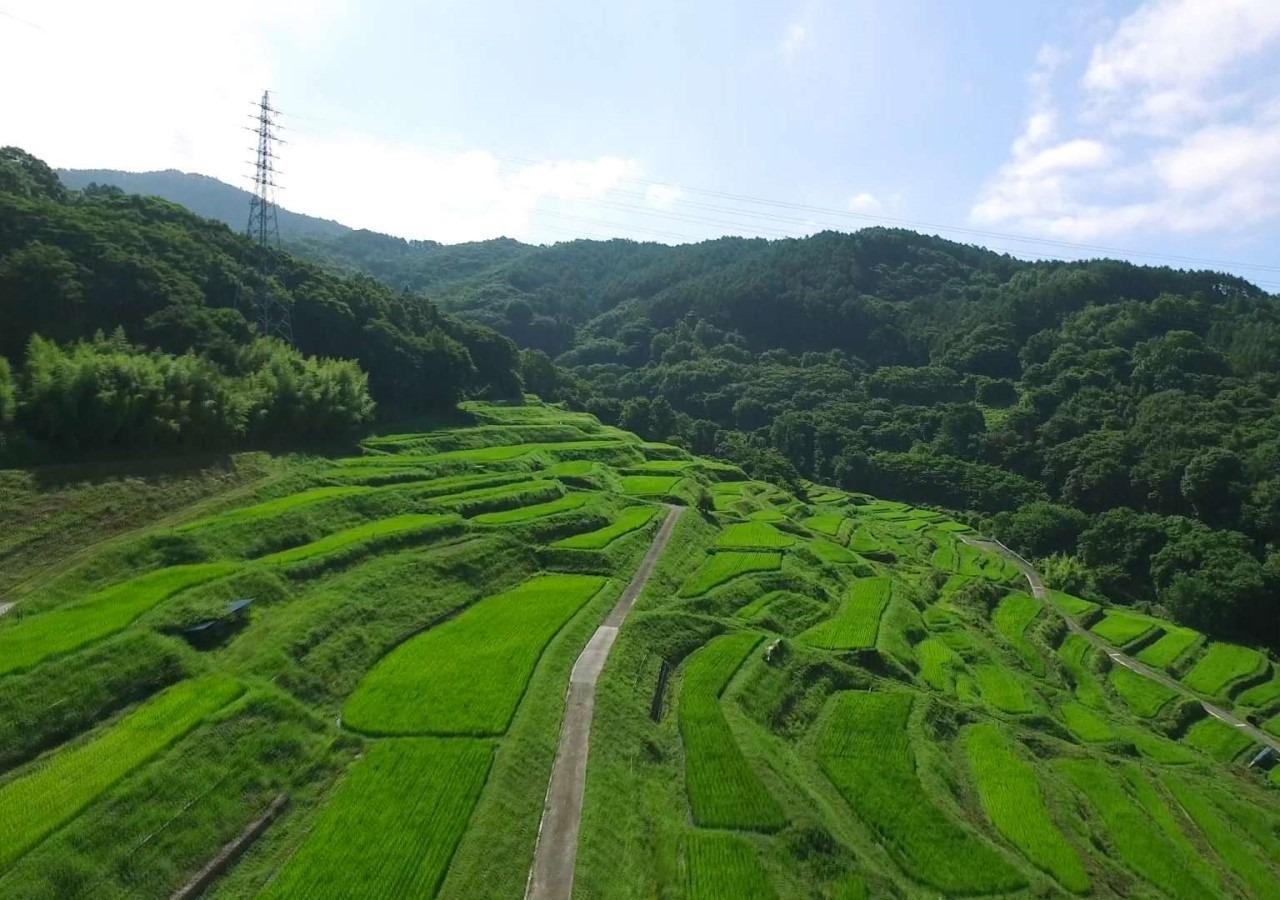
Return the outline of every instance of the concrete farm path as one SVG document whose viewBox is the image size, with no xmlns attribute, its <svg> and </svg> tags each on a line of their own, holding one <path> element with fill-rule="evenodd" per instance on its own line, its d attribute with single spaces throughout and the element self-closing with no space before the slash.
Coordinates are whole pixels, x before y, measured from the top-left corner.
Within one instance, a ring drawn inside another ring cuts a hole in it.
<svg viewBox="0 0 1280 900">
<path fill-rule="evenodd" d="M 1026 578 L 1034 596 L 1063 618 L 1069 629 L 1103 651 L 1116 663 L 1200 703 L 1209 714 L 1242 731 L 1256 741 L 1280 753 L 1280 741 L 1229 712 L 1206 700 L 1195 692 L 1162 672 L 1156 671 L 1114 648 L 1063 612 L 1049 599 L 1047 590 L 1039 574 L 1031 564 L 999 541 L 962 536 L 965 542 L 999 554 L 1013 562 Z"/>
<path fill-rule="evenodd" d="M 565 712 L 556 756 L 548 787 L 533 860 L 525 892 L 526 900 L 569 900 L 573 885 L 589 748 L 589 738 L 594 710 L 595 687 L 623 621 L 646 584 L 668 542 L 683 507 L 668 506 L 666 515 L 638 569 L 605 622 L 596 630 L 574 664 L 567 692 Z"/>
</svg>

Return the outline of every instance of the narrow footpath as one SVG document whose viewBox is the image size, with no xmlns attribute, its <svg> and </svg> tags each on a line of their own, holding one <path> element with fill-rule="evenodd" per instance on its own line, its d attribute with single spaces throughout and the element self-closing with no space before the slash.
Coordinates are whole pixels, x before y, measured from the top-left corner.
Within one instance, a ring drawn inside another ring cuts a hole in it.
<svg viewBox="0 0 1280 900">
<path fill-rule="evenodd" d="M 1203 698 L 1193 691 L 1164 673 L 1150 668 L 1116 649 L 1063 612 L 1050 599 L 1044 583 L 1036 570 L 1022 557 L 998 541 L 960 536 L 966 543 L 1000 554 L 1015 564 L 1027 580 L 1034 596 L 1062 617 L 1071 631 L 1081 636 L 1107 654 L 1114 662 L 1169 688 L 1200 703 L 1209 714 L 1242 731 L 1260 744 L 1271 747 L 1280 754 L 1280 741 L 1229 712 Z"/>
<path fill-rule="evenodd" d="M 525 900 L 569 900 L 572 890 L 589 748 L 589 737 L 594 711 L 595 687 L 623 621 L 650 577 L 659 557 L 664 550 L 683 508 L 668 505 L 666 516 L 638 569 L 605 622 L 597 629 L 576 661 L 569 681 L 565 713 L 556 756 L 544 805 L 533 862 L 526 886 Z"/>
</svg>

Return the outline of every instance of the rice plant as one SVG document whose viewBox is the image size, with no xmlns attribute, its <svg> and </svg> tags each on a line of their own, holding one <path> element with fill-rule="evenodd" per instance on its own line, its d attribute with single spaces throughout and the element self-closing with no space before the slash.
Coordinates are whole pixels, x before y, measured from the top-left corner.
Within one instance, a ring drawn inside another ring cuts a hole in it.
<svg viewBox="0 0 1280 900">
<path fill-rule="evenodd" d="M 850 586 L 846 599 L 833 617 L 802 633 L 799 639 L 814 646 L 835 650 L 862 649 L 875 647 L 881 619 L 890 598 L 893 581 L 886 576 L 855 579 Z"/>
</svg>

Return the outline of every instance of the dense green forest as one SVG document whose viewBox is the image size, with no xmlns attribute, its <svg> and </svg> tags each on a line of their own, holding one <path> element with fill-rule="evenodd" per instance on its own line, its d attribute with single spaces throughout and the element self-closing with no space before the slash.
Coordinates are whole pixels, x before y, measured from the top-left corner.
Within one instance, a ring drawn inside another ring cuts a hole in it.
<svg viewBox="0 0 1280 900">
<path fill-rule="evenodd" d="M 800 477 L 965 512 L 1023 552 L 1040 559 L 1063 587 L 1127 602 L 1155 603 L 1184 622 L 1215 632 L 1280 646 L 1280 299 L 1233 275 L 1138 266 L 1113 260 L 1036 263 L 907 231 L 873 228 L 853 234 L 823 233 L 804 240 L 769 241 L 728 238 L 689 246 L 581 241 L 534 249 L 503 240 L 444 249 L 361 232 L 298 245 L 299 253 L 429 291 L 444 309 L 502 332 L 523 347 L 522 372 L 527 388 L 549 398 L 571 401 L 626 429 L 740 462 L 756 475 L 797 486 Z"/>
<path fill-rule="evenodd" d="M 33 458 L 47 451 L 74 453 L 85 449 L 193 447 L 204 448 L 328 439 L 353 433 L 371 421 L 377 406 L 385 417 L 449 410 L 463 396 L 509 397 L 520 392 L 517 351 L 511 341 L 486 328 L 444 314 L 422 296 L 393 290 L 367 275 L 339 275 L 283 252 L 263 251 L 225 226 L 194 215 L 173 203 L 104 186 L 69 192 L 45 164 L 16 148 L 0 150 L 0 424 L 6 428 L 2 449 L 10 460 Z M 291 311 L 294 347 L 257 335 L 248 318 L 255 297 L 269 293 Z"/>
<path fill-rule="evenodd" d="M 534 247 L 506 239 L 450 246 L 358 231 L 299 238 L 277 259 L 270 285 L 290 297 L 301 353 L 358 360 L 373 398 L 383 407 L 440 406 L 462 396 L 530 391 L 592 412 L 631 431 L 739 462 L 753 474 L 798 489 L 803 478 L 958 511 L 1038 561 L 1062 588 L 1148 605 L 1215 634 L 1280 645 L 1280 299 L 1235 276 L 1099 260 L 1074 263 L 1028 261 L 903 230 L 873 228 L 782 242 L 729 238 L 676 247 L 619 240 Z M 7 327 L 0 351 L 15 363 L 12 377 L 0 368 L 0 411 L 22 409 L 27 334 L 64 342 L 123 326 L 126 339 L 171 356 L 197 349 L 238 385 L 254 385 L 262 352 L 238 362 L 251 331 L 235 308 L 245 292 L 263 287 L 251 246 L 222 227 L 196 219 L 172 205 L 96 187 L 75 195 L 19 166 L 25 182 L 9 174 L 0 201 L 0 297 Z"/>
</svg>

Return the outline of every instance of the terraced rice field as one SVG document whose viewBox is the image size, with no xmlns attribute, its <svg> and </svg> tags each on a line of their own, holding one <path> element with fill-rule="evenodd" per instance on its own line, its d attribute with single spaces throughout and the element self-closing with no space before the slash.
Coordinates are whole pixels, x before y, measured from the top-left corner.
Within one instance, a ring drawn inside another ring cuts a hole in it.
<svg viewBox="0 0 1280 900">
<path fill-rule="evenodd" d="M 630 475 L 621 477 L 621 487 L 624 494 L 641 497 L 664 496 L 669 494 L 681 480 L 681 476 L 651 475 Z"/>
<path fill-rule="evenodd" d="M 1136 715 L 1145 718 L 1153 717 L 1168 703 L 1178 695 L 1169 688 L 1119 665 L 1115 665 L 1108 675 L 1108 682 L 1116 692 Z"/>
<path fill-rule="evenodd" d="M 1088 893 L 1092 884 L 1077 850 L 1070 845 L 1052 819 L 1039 786 L 1036 771 L 1013 747 L 998 727 L 989 724 L 970 727 L 965 736 L 964 746 L 983 808 L 997 830 L 1036 866 L 1051 875 L 1066 889 L 1077 894 Z"/>
<path fill-rule="evenodd" d="M 1056 590 L 1050 590 L 1049 595 L 1054 605 L 1073 618 L 1079 618 L 1090 613 L 1099 608 L 1096 603 Z"/>
<path fill-rule="evenodd" d="M 1231 644 L 1215 642 L 1210 644 L 1206 651 L 1182 679 L 1183 683 L 1194 690 L 1210 695 L 1221 695 L 1234 683 L 1246 678 L 1258 675 L 1266 670 L 1267 664 L 1265 657 L 1256 650 Z"/>
<path fill-rule="evenodd" d="M 679 726 L 685 755 L 685 782 L 694 822 L 700 826 L 765 831 L 775 831 L 785 823 L 782 811 L 754 772 L 738 745 L 720 707 L 720 695 L 742 663 L 760 641 L 760 634 L 752 632 L 737 632 L 715 638 L 691 656 L 686 665 L 678 701 Z"/>
<path fill-rule="evenodd" d="M 997 607 L 993 616 L 993 623 L 997 632 L 1012 646 L 1029 670 L 1037 676 L 1043 676 L 1045 672 L 1044 662 L 1039 652 L 1027 637 L 1027 630 L 1040 613 L 1042 608 L 1041 603 L 1033 597 L 1024 593 L 1016 592 L 1004 598 Z"/>
<path fill-rule="evenodd" d="M 571 549 L 603 549 L 619 538 L 642 528 L 653 520 L 659 508 L 654 506 L 632 506 L 624 508 L 610 524 L 597 530 L 570 536 L 554 542 L 553 546 Z"/>
<path fill-rule="evenodd" d="M 1059 659 L 1070 675 L 1075 687 L 1075 696 L 1084 704 L 1094 709 L 1106 709 L 1109 704 L 1096 676 L 1088 662 L 1092 655 L 1092 648 L 1088 641 L 1080 635 L 1069 634 L 1064 640 L 1057 652 Z"/>
<path fill-rule="evenodd" d="M 862 649 L 875 647 L 881 619 L 889 602 L 892 589 L 892 580 L 886 576 L 856 579 L 850 586 L 847 597 L 834 616 L 801 634 L 799 639 L 814 646 L 835 650 Z"/>
<path fill-rule="evenodd" d="M 1238 704 L 1242 706 L 1269 709 L 1280 704 L 1280 673 L 1274 674 L 1271 679 L 1248 689 L 1241 693 L 1237 699 Z"/>
<path fill-rule="evenodd" d="M 1105 827 L 1108 837 L 1127 867 L 1170 896 L 1176 898 L 1201 898 L 1218 895 L 1213 885 L 1205 881 L 1202 874 L 1189 868 L 1187 861 L 1195 858 L 1194 850 L 1188 846 L 1175 825 L 1172 832 L 1161 824 L 1170 821 L 1168 809 L 1155 797 L 1156 807 L 1133 800 L 1121 777 L 1106 765 L 1094 760 L 1063 760 L 1056 763 L 1067 779 L 1086 799 Z"/>
<path fill-rule="evenodd" d="M 699 596 L 741 575 L 753 573 L 776 571 L 781 567 L 782 558 L 780 553 L 766 552 L 727 552 L 714 553 L 692 574 L 680 589 L 680 596 L 685 597 Z"/>
<path fill-rule="evenodd" d="M 21 617 L 7 616 L 7 621 L 0 622 L 0 674 L 26 669 L 48 658 L 66 653 L 121 631 L 140 616 L 181 591 L 230 574 L 239 568 L 238 563 L 218 562 L 174 566 L 154 571 L 98 591 L 80 601 L 46 611 L 38 611 Z"/>
<path fill-rule="evenodd" d="M 833 699 L 818 739 L 818 760 L 823 771 L 853 810 L 877 835 L 890 854 L 916 879 L 940 891 L 957 894 L 997 893 L 1022 887 L 1026 880 L 983 840 L 958 825 L 928 797 L 918 779 L 908 726 L 913 696 L 904 692 L 842 693 Z"/>
<path fill-rule="evenodd" d="M 382 898 L 434 898 L 468 822 L 491 765 L 492 745 L 478 740 L 413 738 L 377 741 L 356 764 L 325 807 L 317 822 L 265 895 L 272 898 L 346 898 L 358 884 L 360 896 Z"/>
<path fill-rule="evenodd" d="M 837 535 L 845 519 L 843 515 L 826 513 L 812 516 L 804 520 L 803 524 L 808 528 L 818 533 L 833 537 Z"/>
<path fill-rule="evenodd" d="M 1034 708 L 1021 682 L 1008 669 L 995 665 L 983 664 L 974 667 L 973 672 L 982 697 L 983 701 L 995 709 L 1006 713 L 1021 714 L 1033 712 Z"/>
<path fill-rule="evenodd" d="M 755 850 L 748 841 L 735 835 L 719 832 L 695 832 L 685 834 L 681 842 L 684 870 L 684 897 L 688 900 L 742 900 L 749 897 L 755 900 L 773 900 L 777 895 Z"/>
<path fill-rule="evenodd" d="M 1228 762 L 1239 757 L 1254 745 L 1252 740 L 1238 729 L 1212 716 L 1208 716 L 1192 725 L 1182 739 L 1188 745 L 1202 751 L 1220 762 Z"/>
<path fill-rule="evenodd" d="M 503 593 L 480 600 L 455 617 L 399 645 L 368 674 L 343 708 L 343 720 L 351 727 L 372 735 L 495 735 L 504 733 L 545 646 L 567 620 L 604 586 L 605 578 L 586 575 L 541 575 Z"/>
<path fill-rule="evenodd" d="M 1070 701 L 1062 706 L 1060 712 L 1069 731 L 1079 739 L 1086 742 L 1102 742 L 1116 740 L 1118 736 L 1114 728 L 1091 708 L 1077 701 Z"/>
<path fill-rule="evenodd" d="M 781 531 L 772 524 L 752 521 L 743 523 L 735 523 L 725 526 L 717 538 L 716 547 L 730 550 L 763 549 L 768 550 L 784 549 L 794 545 L 797 540 L 794 536 Z"/>
<path fill-rule="evenodd" d="M 1138 614 L 1120 610 L 1108 610 L 1103 617 L 1091 627 L 1091 631 L 1117 647 L 1122 647 L 1148 635 L 1159 626 L 1158 621 Z"/>
<path fill-rule="evenodd" d="M 422 539 L 439 535 L 458 528 L 461 521 L 456 515 L 405 514 L 364 524 L 340 531 L 313 542 L 260 557 L 258 561 L 269 564 L 286 565 L 319 557 L 327 557 L 355 551 L 374 545 L 381 545 Z"/>
<path fill-rule="evenodd" d="M 1167 670 L 1200 641 L 1202 636 L 1195 630 L 1166 623 L 1163 626 L 1165 634 L 1137 654 L 1136 659 L 1154 668 Z"/>
<path fill-rule="evenodd" d="M 498 525 L 519 524 L 578 509 L 587 503 L 589 497 L 585 494 L 572 493 L 551 501 L 499 511 L 479 514 L 473 520 L 480 524 Z"/>
<path fill-rule="evenodd" d="M 1186 779 L 1170 778 L 1167 784 L 1176 801 L 1194 822 L 1219 857 L 1255 897 L 1267 897 L 1275 894 L 1280 880 L 1280 873 L 1275 864 L 1280 857 L 1275 856 L 1277 840 L 1265 841 L 1265 830 L 1261 833 L 1263 841 L 1270 846 L 1258 846 L 1258 838 L 1248 831 L 1242 833 L 1231 825 L 1231 821 L 1220 806 L 1210 799 L 1210 789 L 1199 788 Z M 1272 860 L 1272 866 L 1267 864 L 1268 855 Z"/>
<path fill-rule="evenodd" d="M 240 685 L 229 677 L 214 676 L 180 683 L 156 696 L 83 743 L 42 758 L 0 785 L 0 871 L 83 809 L 116 782 L 197 726 L 202 720 L 230 702 L 242 691 Z"/>
<path fill-rule="evenodd" d="M 920 642 L 915 648 L 920 667 L 921 678 L 931 687 L 948 694 L 954 694 L 956 678 L 965 668 L 962 658 L 940 638 L 930 637 Z"/>
<path fill-rule="evenodd" d="M 823 563 L 829 565 L 850 565 L 862 562 L 861 558 L 856 554 L 833 542 L 821 539 L 814 539 L 805 544 L 806 548 Z"/>
</svg>

